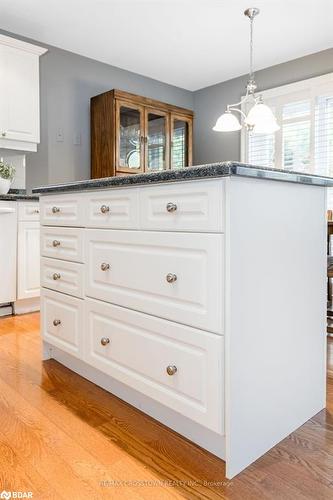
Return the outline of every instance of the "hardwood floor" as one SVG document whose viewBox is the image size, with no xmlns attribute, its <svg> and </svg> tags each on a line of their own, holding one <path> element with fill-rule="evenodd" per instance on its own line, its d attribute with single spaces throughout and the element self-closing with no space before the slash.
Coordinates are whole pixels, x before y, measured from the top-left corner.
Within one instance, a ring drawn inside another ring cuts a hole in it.
<svg viewBox="0 0 333 500">
<path fill-rule="evenodd" d="M 163 499 L 186 498 L 246 500 L 271 499 L 333 499 L 333 381 L 328 381 L 328 409 L 317 415 L 232 481 L 225 480 L 223 462 L 106 392 L 52 360 L 42 363 L 40 357 L 39 314 L 0 319 L 0 491 L 32 491 L 34 499 L 72 499 L 76 500 L 113 498 L 130 499 Z"/>
</svg>

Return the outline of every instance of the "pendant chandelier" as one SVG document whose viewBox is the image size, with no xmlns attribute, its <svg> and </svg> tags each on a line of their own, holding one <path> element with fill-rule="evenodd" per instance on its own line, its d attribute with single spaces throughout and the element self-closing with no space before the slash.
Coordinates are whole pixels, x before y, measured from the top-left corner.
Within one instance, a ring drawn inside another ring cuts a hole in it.
<svg viewBox="0 0 333 500">
<path fill-rule="evenodd" d="M 251 133 L 264 134 L 272 133 L 276 131 L 280 128 L 273 113 L 269 107 L 263 103 L 262 95 L 255 96 L 257 86 L 254 75 L 253 64 L 253 23 L 254 19 L 260 12 L 258 8 L 247 8 L 244 13 L 250 20 L 250 66 L 249 79 L 246 88 L 246 95 L 237 103 L 228 105 L 225 111 L 217 120 L 213 130 L 219 132 L 239 131 L 242 127 L 241 121 L 244 127 Z M 239 108 L 244 104 L 252 105 L 247 115 Z M 235 113 L 240 114 L 240 121 L 238 117 Z"/>
</svg>

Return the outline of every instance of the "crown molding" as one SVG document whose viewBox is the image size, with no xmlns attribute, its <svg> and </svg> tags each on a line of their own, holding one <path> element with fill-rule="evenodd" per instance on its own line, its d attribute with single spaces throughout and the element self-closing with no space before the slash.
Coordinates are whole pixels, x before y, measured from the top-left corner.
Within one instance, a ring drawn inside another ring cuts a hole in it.
<svg viewBox="0 0 333 500">
<path fill-rule="evenodd" d="M 4 35 L 0 34 L 0 45 L 4 45 L 22 50 L 36 55 L 40 56 L 46 53 L 49 50 L 42 47 L 28 43 L 18 39 Z"/>
</svg>

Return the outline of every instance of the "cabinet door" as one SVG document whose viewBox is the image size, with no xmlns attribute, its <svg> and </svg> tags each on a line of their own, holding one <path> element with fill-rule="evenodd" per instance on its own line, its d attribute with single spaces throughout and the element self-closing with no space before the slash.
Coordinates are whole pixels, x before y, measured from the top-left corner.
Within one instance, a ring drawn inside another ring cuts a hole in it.
<svg viewBox="0 0 333 500">
<path fill-rule="evenodd" d="M 3 82 L 2 84 L 5 88 L 5 93 L 1 95 L 1 99 L 5 98 L 5 106 L 3 122 L 1 120 L 1 136 L 5 139 L 38 143 L 39 141 L 39 56 L 14 47 L 2 46 L 0 56 L 0 63 Z"/>
<path fill-rule="evenodd" d="M 116 115 L 115 119 L 116 137 L 116 170 L 119 172 L 134 173 L 143 172 L 144 168 L 144 107 L 124 101 L 116 100 Z"/>
<path fill-rule="evenodd" d="M 170 168 L 169 159 L 169 117 L 168 113 L 159 110 L 148 108 L 146 108 L 145 113 L 145 171 L 158 171 Z"/>
<path fill-rule="evenodd" d="M 180 115 L 171 114 L 171 169 L 178 169 L 192 165 L 192 119 L 188 117 Z"/>
<path fill-rule="evenodd" d="M 19 222 L 18 239 L 18 284 L 17 299 L 23 299 L 37 297 L 40 295 L 40 229 L 39 222 Z"/>
</svg>

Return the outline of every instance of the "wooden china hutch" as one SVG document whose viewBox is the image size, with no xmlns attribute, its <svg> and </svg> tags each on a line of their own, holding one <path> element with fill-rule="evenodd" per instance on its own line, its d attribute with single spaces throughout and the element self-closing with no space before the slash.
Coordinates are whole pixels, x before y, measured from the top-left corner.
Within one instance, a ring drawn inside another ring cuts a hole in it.
<svg viewBox="0 0 333 500">
<path fill-rule="evenodd" d="M 139 96 L 118 90 L 112 90 L 91 98 L 91 177 L 96 178 L 159 171 L 167 169 L 176 169 L 192 165 L 192 147 L 193 111 L 144 97 Z"/>
</svg>

